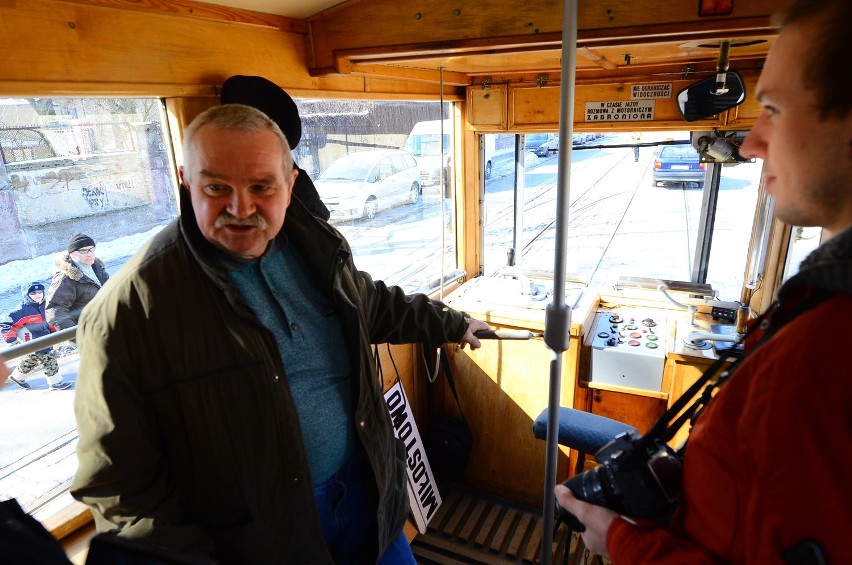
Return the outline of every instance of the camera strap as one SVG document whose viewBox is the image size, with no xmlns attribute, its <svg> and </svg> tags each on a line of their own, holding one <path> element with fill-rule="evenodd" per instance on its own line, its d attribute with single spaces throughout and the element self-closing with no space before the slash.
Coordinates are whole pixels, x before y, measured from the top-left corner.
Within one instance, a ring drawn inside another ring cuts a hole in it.
<svg viewBox="0 0 852 565">
<path fill-rule="evenodd" d="M 765 344 L 776 333 L 790 321 L 803 313 L 835 295 L 834 291 L 818 290 L 793 308 L 776 316 L 773 315 L 781 304 L 775 301 L 768 310 L 754 321 L 743 335 L 730 350 L 734 350 L 736 346 L 742 343 L 758 329 L 765 331 L 758 342 L 749 351 L 738 358 L 728 367 L 724 368 L 725 363 L 732 359 L 732 355 L 722 355 L 710 366 L 694 384 L 687 389 L 657 421 L 645 436 L 650 442 L 659 437 L 663 442 L 669 441 L 687 421 L 695 421 L 714 395 L 715 390 L 725 383 L 744 360 Z M 694 396 L 703 389 L 702 393 L 691 405 L 687 406 Z M 772 315 L 772 325 L 768 320 Z"/>
</svg>

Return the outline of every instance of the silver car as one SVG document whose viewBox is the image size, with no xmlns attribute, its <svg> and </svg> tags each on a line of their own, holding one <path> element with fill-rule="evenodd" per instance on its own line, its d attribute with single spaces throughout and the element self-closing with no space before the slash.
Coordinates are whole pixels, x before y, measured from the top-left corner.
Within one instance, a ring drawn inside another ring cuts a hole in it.
<svg viewBox="0 0 852 565">
<path fill-rule="evenodd" d="M 409 152 L 397 149 L 359 151 L 342 156 L 326 168 L 314 182 L 320 197 L 331 213 L 331 219 L 373 218 L 381 210 L 407 203 L 418 203 L 422 195 L 420 171 L 414 158 Z"/>
</svg>

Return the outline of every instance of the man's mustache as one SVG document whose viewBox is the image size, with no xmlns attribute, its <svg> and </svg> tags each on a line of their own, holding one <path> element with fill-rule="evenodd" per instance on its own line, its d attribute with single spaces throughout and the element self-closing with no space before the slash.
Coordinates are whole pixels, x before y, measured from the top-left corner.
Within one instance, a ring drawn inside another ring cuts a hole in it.
<svg viewBox="0 0 852 565">
<path fill-rule="evenodd" d="M 218 216 L 214 224 L 215 228 L 222 228 L 227 225 L 250 226 L 255 227 L 259 229 L 264 230 L 269 226 L 263 217 L 256 213 L 246 218 L 238 218 L 226 212 L 224 212 Z"/>
</svg>

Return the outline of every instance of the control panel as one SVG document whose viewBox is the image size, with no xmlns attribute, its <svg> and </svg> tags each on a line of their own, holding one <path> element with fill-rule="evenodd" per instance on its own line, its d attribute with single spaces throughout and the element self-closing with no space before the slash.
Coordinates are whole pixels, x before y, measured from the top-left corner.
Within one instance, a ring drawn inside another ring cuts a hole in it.
<svg viewBox="0 0 852 565">
<path fill-rule="evenodd" d="M 666 319 L 650 313 L 637 310 L 622 309 L 618 311 L 601 312 L 596 315 L 593 338 L 591 342 L 592 352 L 590 381 L 595 382 L 656 391 L 661 391 L 664 364 L 667 348 L 667 340 L 668 332 Z"/>
</svg>

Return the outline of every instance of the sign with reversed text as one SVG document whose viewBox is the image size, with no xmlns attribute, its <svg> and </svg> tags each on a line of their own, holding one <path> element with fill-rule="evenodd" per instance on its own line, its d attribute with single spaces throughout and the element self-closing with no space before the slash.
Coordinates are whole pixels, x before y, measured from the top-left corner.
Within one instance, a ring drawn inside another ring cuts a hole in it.
<svg viewBox="0 0 852 565">
<path fill-rule="evenodd" d="M 401 383 L 397 382 L 384 396 L 391 418 L 396 437 L 404 442 L 406 449 L 406 465 L 408 477 L 407 487 L 412 515 L 420 533 L 425 533 L 428 523 L 441 505 L 442 501 L 436 482 L 427 459 L 426 452 Z"/>
</svg>

